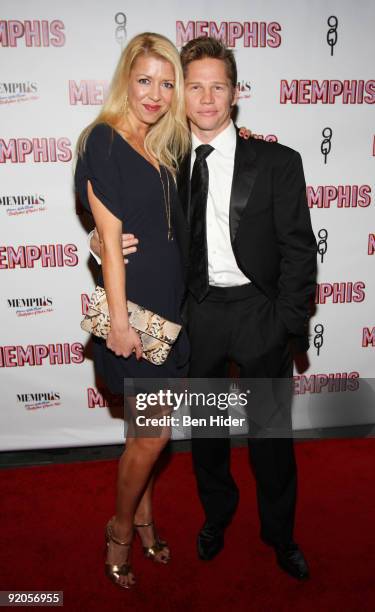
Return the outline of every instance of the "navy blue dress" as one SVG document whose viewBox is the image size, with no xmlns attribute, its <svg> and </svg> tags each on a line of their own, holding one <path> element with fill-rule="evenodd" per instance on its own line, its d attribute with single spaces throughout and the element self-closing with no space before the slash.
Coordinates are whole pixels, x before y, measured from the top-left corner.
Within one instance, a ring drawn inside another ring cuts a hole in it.
<svg viewBox="0 0 375 612">
<path fill-rule="evenodd" d="M 184 290 L 182 265 L 180 252 L 176 239 L 168 240 L 168 226 L 162 185 L 159 172 L 118 133 L 106 124 L 97 124 L 89 135 L 84 156 L 78 158 L 75 174 L 75 185 L 84 207 L 91 212 L 87 194 L 87 179 L 91 182 L 95 195 L 123 224 L 123 232 L 132 233 L 139 239 L 138 251 L 128 257 L 129 263 L 126 267 L 126 294 L 128 299 L 174 322 L 182 324 L 180 313 Z M 107 347 L 104 340 L 94 337 L 94 357 L 95 369 L 104 379 L 111 392 L 123 394 L 125 378 L 164 378 L 186 376 L 189 353 L 189 347 L 186 333 L 183 328 L 165 363 L 159 366 L 154 365 L 143 359 L 137 361 L 134 354 L 127 358 L 117 356 Z M 169 173 L 170 203 L 172 208 L 180 205 L 173 177 Z M 163 166 L 161 170 L 165 191 L 167 195 L 167 171 Z M 104 286 L 101 267 L 97 284 Z"/>
</svg>

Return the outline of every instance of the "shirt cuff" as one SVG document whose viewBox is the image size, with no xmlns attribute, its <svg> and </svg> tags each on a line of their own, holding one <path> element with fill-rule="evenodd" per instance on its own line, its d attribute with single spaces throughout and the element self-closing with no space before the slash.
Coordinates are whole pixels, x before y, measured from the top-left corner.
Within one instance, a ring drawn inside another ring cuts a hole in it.
<svg viewBox="0 0 375 612">
<path fill-rule="evenodd" d="M 91 254 L 94 258 L 98 264 L 100 267 L 101 265 L 101 258 L 93 252 L 93 251 L 90 246 L 92 236 L 93 236 L 95 230 L 94 229 L 88 234 L 87 238 L 88 242 L 88 246 Z"/>
</svg>

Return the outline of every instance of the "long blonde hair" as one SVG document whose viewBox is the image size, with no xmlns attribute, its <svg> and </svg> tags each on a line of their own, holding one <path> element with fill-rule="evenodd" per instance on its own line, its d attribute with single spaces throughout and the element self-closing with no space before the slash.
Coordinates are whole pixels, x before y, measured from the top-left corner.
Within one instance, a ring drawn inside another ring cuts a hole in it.
<svg viewBox="0 0 375 612">
<path fill-rule="evenodd" d="M 146 32 L 135 36 L 128 44 L 121 55 L 112 80 L 107 97 L 97 118 L 83 130 L 78 140 L 77 147 L 78 155 L 83 155 L 88 137 L 94 127 L 99 123 L 106 123 L 115 130 L 124 117 L 129 79 L 131 70 L 137 58 L 143 54 L 150 54 L 164 59 L 170 62 L 174 68 L 175 76 L 175 83 L 171 106 L 165 115 L 149 128 L 145 138 L 144 145 L 146 152 L 170 170 L 175 176 L 179 160 L 188 152 L 190 145 L 190 135 L 185 114 L 184 81 L 180 59 L 176 47 L 165 37 L 159 34 Z"/>
</svg>

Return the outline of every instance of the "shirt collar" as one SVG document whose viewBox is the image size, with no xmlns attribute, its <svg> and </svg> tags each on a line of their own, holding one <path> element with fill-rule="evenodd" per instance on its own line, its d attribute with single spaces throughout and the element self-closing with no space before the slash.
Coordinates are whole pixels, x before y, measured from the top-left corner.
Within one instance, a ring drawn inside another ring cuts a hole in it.
<svg viewBox="0 0 375 612">
<path fill-rule="evenodd" d="M 230 121 L 229 125 L 221 132 L 209 143 L 214 149 L 220 153 L 225 156 L 230 156 L 234 155 L 235 150 L 236 146 L 236 130 L 233 121 Z M 195 150 L 198 146 L 203 144 L 196 135 L 192 132 L 192 152 L 195 152 Z"/>
</svg>

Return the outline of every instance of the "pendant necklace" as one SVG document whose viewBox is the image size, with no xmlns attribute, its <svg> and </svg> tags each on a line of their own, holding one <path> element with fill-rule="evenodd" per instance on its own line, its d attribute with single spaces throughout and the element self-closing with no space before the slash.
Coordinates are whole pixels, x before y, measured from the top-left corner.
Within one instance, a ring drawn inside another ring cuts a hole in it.
<svg viewBox="0 0 375 612">
<path fill-rule="evenodd" d="M 164 182 L 162 178 L 161 169 L 163 166 L 159 165 L 159 175 L 162 186 L 166 215 L 168 230 L 167 237 L 168 235 L 168 241 L 173 241 L 173 236 L 171 222 L 171 216 L 170 195 L 169 174 L 167 169 L 165 167 L 164 169 L 167 179 L 167 197 L 166 194 Z"/>
</svg>

